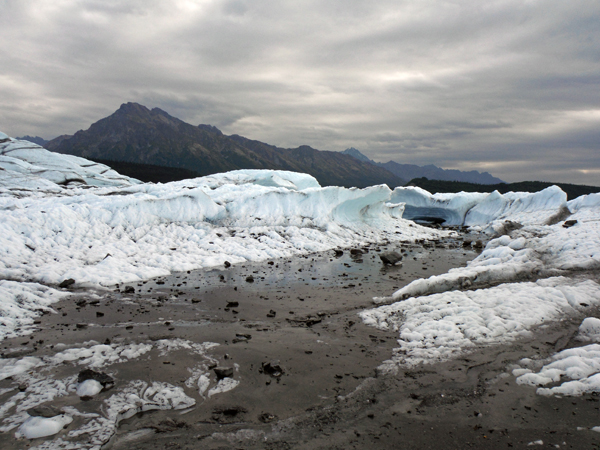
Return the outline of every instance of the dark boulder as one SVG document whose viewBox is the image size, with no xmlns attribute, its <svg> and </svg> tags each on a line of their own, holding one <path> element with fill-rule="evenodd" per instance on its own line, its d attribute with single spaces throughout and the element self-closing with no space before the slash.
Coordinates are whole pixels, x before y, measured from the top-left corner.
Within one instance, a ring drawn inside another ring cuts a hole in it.
<svg viewBox="0 0 600 450">
<path fill-rule="evenodd" d="M 274 360 L 267 363 L 262 363 L 262 372 L 276 378 L 281 377 L 284 373 L 284 371 L 280 364 L 279 360 Z"/>
<path fill-rule="evenodd" d="M 379 254 L 379 256 L 382 262 L 386 265 L 394 265 L 401 261 L 403 257 L 400 253 L 393 251 L 389 252 L 387 252 Z"/>
<path fill-rule="evenodd" d="M 71 278 L 63 281 L 59 284 L 59 288 L 66 288 L 72 286 L 74 283 L 75 285 L 75 280 Z"/>
<path fill-rule="evenodd" d="M 229 367 L 224 367 L 218 366 L 220 367 L 216 367 L 212 370 L 214 371 L 216 375 L 218 380 L 220 380 L 226 378 L 232 378 L 233 376 L 233 368 Z"/>
<path fill-rule="evenodd" d="M 64 414 L 64 412 L 53 406 L 49 405 L 41 405 L 29 409 L 27 412 L 30 416 L 35 417 L 39 417 L 50 418 L 54 417 L 58 415 Z"/>
</svg>

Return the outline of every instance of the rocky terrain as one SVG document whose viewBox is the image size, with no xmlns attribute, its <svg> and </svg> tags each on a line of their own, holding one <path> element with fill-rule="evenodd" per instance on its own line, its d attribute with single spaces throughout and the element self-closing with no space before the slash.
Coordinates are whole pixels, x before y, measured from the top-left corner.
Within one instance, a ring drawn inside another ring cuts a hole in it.
<svg viewBox="0 0 600 450">
<path fill-rule="evenodd" d="M 208 125 L 193 126 L 178 119 L 158 108 L 149 109 L 136 103 L 125 103 L 115 113 L 92 124 L 88 130 L 79 131 L 72 136 L 61 136 L 46 143 L 44 147 L 55 152 L 79 156 L 94 160 L 108 160 L 178 168 L 192 171 L 200 176 L 240 169 L 278 169 L 311 174 L 324 186 L 365 187 L 385 183 L 391 188 L 405 184 L 403 180 L 384 169 L 337 152 L 320 151 L 304 145 L 294 149 L 285 149 L 237 136 L 227 136 L 215 127 Z M 144 176 L 137 176 L 144 181 Z"/>
</svg>

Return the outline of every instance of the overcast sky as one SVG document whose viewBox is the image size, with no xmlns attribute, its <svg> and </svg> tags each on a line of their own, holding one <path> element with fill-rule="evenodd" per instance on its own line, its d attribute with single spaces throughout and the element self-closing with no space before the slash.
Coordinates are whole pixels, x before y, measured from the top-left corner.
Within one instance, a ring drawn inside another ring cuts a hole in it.
<svg viewBox="0 0 600 450">
<path fill-rule="evenodd" d="M 238 134 L 282 147 L 295 147 L 305 144 L 323 150 L 341 151 L 352 145 L 374 160 L 487 171 L 507 181 L 538 180 L 600 185 L 600 1 L 590 0 L 471 0 L 467 1 L 243 0 L 0 0 L 0 130 L 12 136 L 37 135 L 49 139 L 61 134 L 71 134 L 114 112 L 122 103 L 130 101 L 159 108 L 191 124 L 209 123 L 229 134 Z"/>
</svg>

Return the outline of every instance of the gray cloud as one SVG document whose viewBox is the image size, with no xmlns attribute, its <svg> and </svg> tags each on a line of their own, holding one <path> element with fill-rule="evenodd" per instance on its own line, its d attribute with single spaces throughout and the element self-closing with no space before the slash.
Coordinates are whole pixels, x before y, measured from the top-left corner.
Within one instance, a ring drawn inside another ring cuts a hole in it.
<svg viewBox="0 0 600 450">
<path fill-rule="evenodd" d="M 47 138 L 84 129 L 130 100 L 161 109 L 192 124 L 210 123 L 230 134 L 235 133 L 287 148 L 305 144 L 321 149 L 340 150 L 353 145 L 375 160 L 437 165 L 446 168 L 486 170 L 508 181 L 535 179 L 600 185 L 600 106 L 600 4 L 584 1 L 533 1 L 501 0 L 485 2 L 403 1 L 312 0 L 308 2 L 250 0 L 100 1 L 0 0 L 2 46 L 0 50 L 0 129 L 11 135 L 36 134 Z"/>
</svg>

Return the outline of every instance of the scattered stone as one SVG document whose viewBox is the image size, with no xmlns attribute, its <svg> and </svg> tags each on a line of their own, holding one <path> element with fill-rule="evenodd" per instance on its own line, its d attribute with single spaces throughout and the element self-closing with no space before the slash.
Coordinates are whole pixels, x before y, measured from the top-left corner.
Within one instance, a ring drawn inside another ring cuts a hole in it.
<svg viewBox="0 0 600 450">
<path fill-rule="evenodd" d="M 351 255 L 362 255 L 363 253 L 364 252 L 360 249 L 351 249 L 350 251 Z"/>
<path fill-rule="evenodd" d="M 379 256 L 382 262 L 386 265 L 394 265 L 401 261 L 403 257 L 400 253 L 394 251 L 390 251 L 392 252 L 380 253 Z"/>
<path fill-rule="evenodd" d="M 310 328 L 314 325 L 322 322 L 322 320 L 323 319 L 312 316 L 308 316 L 304 318 L 292 319 L 285 319 L 290 323 Z"/>
<path fill-rule="evenodd" d="M 230 308 L 234 307 L 238 307 L 239 306 L 239 302 L 237 301 L 227 301 L 227 303 L 226 307 Z"/>
<path fill-rule="evenodd" d="M 254 282 L 254 277 L 251 275 L 246 277 L 246 282 L 250 283 Z"/>
<path fill-rule="evenodd" d="M 104 315 L 104 313 L 102 312 L 97 311 L 96 313 L 96 317 L 103 317 Z"/>
<path fill-rule="evenodd" d="M 341 250 L 334 250 L 335 256 L 335 257 L 339 258 L 339 257 L 343 256 L 344 252 Z"/>
<path fill-rule="evenodd" d="M 152 425 L 151 428 L 155 430 L 156 433 L 162 433 L 173 432 L 179 429 L 190 427 L 186 422 L 170 418 L 168 418 L 155 425 Z"/>
<path fill-rule="evenodd" d="M 19 384 L 18 388 L 20 392 L 22 392 L 26 391 L 28 386 L 25 384 Z"/>
<path fill-rule="evenodd" d="M 220 380 L 226 378 L 232 378 L 233 376 L 233 368 L 229 367 L 224 367 L 218 366 L 220 367 L 216 367 L 212 370 L 214 371 L 216 375 L 218 380 Z"/>
<path fill-rule="evenodd" d="M 476 240 L 473 246 L 476 249 L 482 249 L 483 247 L 483 242 L 480 240 Z"/>
<path fill-rule="evenodd" d="M 236 337 L 232 340 L 232 343 L 247 342 L 253 337 L 249 334 L 244 334 L 236 333 Z"/>
<path fill-rule="evenodd" d="M 267 315 L 267 317 L 272 318 L 274 318 L 276 315 L 276 311 L 272 310 L 271 309 Z"/>
<path fill-rule="evenodd" d="M 279 418 L 275 415 L 270 413 L 265 413 L 267 412 L 260 414 L 258 418 L 260 422 L 265 423 L 271 423 L 277 420 Z"/>
<path fill-rule="evenodd" d="M 31 417 L 38 417 L 51 418 L 60 415 L 64 414 L 64 412 L 53 406 L 49 405 L 41 405 L 28 409 L 27 412 Z"/>
<path fill-rule="evenodd" d="M 233 423 L 241 420 L 243 416 L 247 413 L 247 409 L 239 406 L 233 406 L 235 407 L 215 408 L 213 411 L 212 416 L 212 420 L 222 424 L 229 423 Z"/>
<path fill-rule="evenodd" d="M 74 283 L 75 285 L 75 280 L 71 278 L 63 281 L 59 284 L 59 288 L 66 288 L 72 286 Z"/>
<path fill-rule="evenodd" d="M 76 328 L 79 329 L 83 329 L 87 328 L 88 324 L 82 323 L 78 323 L 77 325 L 76 323 Z"/>
<path fill-rule="evenodd" d="M 576 220 L 568 220 L 564 222 L 562 226 L 565 228 L 569 228 L 573 226 L 579 222 Z"/>
<path fill-rule="evenodd" d="M 87 305 L 87 301 L 85 299 L 81 299 L 77 301 L 76 302 L 76 306 L 81 307 L 83 307 Z"/>
<path fill-rule="evenodd" d="M 231 267 L 231 263 L 229 261 L 225 261 L 224 263 L 224 267 L 227 268 Z"/>
<path fill-rule="evenodd" d="M 123 293 L 128 294 L 135 293 L 135 288 L 131 286 L 128 286 L 124 288 Z"/>
<path fill-rule="evenodd" d="M 280 364 L 279 360 L 274 360 L 267 363 L 262 363 L 262 372 L 276 378 L 281 377 L 284 373 L 284 371 Z"/>
<path fill-rule="evenodd" d="M 107 390 L 113 387 L 115 383 L 114 379 L 110 376 L 103 372 L 97 372 L 93 370 L 89 369 L 85 369 L 78 374 L 78 383 L 83 383 L 83 382 L 91 379 L 96 381 L 100 383 L 103 387 L 103 391 Z"/>
</svg>

